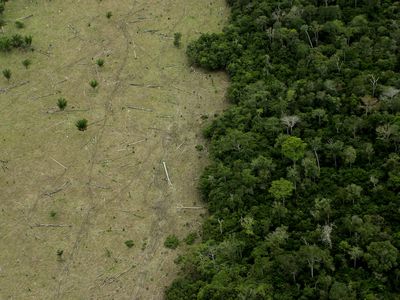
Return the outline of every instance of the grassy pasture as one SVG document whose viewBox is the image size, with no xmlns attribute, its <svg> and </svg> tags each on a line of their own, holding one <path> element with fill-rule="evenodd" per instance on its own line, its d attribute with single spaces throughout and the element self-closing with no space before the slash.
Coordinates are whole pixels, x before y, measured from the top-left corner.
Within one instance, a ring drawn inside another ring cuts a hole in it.
<svg viewBox="0 0 400 300">
<path fill-rule="evenodd" d="M 196 151 L 196 145 L 203 144 L 201 128 L 207 121 L 201 116 L 211 116 L 225 107 L 223 97 L 228 79 L 221 73 L 207 74 L 188 65 L 184 51 L 185 46 L 202 32 L 219 31 L 227 18 L 228 11 L 223 0 L 198 1 L 190 0 L 139 0 L 135 1 L 55 0 L 14 0 L 7 3 L 5 33 L 32 34 L 35 51 L 0 54 L 0 69 L 12 69 L 11 81 L 0 77 L 0 299 L 162 299 L 164 287 L 172 281 L 179 269 L 173 262 L 180 250 L 171 250 L 164 247 L 164 239 L 173 233 L 182 239 L 190 232 L 198 230 L 204 209 L 184 209 L 180 207 L 203 207 L 196 190 L 197 179 L 207 161 L 206 151 Z M 89 121 L 87 131 L 78 131 L 74 124 L 83 117 Z M 182 47 L 178 50 L 173 44 L 174 32 L 182 32 Z M 62 96 L 69 103 L 63 111 L 59 111 L 57 101 Z M 25 16 L 23 29 L 16 28 L 14 21 Z M 163 162 L 167 168 L 172 185 L 167 182 Z M 88 83 L 95 79 L 99 85 L 93 89 Z M 32 62 L 28 69 L 22 63 L 26 58 Z M 96 64 L 97 59 L 105 59 L 103 68 Z M 133 241 L 133 246 L 127 247 L 126 241 Z M 112 12 L 112 17 L 106 18 L 107 12 Z"/>
</svg>

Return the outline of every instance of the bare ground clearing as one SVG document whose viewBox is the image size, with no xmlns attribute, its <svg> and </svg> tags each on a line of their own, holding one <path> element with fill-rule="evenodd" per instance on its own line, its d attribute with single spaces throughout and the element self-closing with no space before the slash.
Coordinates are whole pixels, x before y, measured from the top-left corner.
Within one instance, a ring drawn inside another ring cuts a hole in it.
<svg viewBox="0 0 400 300">
<path fill-rule="evenodd" d="M 186 0 L 157 0 L 117 1 L 105 0 L 29 1 L 15 0 L 8 3 L 6 16 L 10 23 L 5 28 L 6 33 L 14 33 L 13 20 L 32 14 L 31 18 L 25 20 L 26 28 L 21 30 L 23 34 L 33 34 L 36 51 L 31 53 L 0 54 L 0 68 L 10 68 L 13 73 L 11 83 L 0 78 L 0 299 L 162 299 L 164 287 L 174 279 L 178 270 L 173 261 L 180 252 L 164 248 L 163 243 L 167 235 L 174 233 L 183 239 L 189 232 L 198 230 L 204 209 L 186 210 L 180 206 L 201 206 L 196 187 L 198 177 L 207 161 L 206 154 L 195 150 L 195 145 L 205 143 L 201 138 L 202 115 L 210 116 L 224 108 L 223 95 L 228 81 L 223 74 L 207 74 L 189 68 L 183 49 L 177 49 L 172 45 L 173 32 L 182 32 L 184 46 L 202 32 L 220 30 L 228 12 L 223 0 L 198 1 Z M 89 130 L 80 133 L 74 126 L 76 120 L 83 117 L 89 120 Z M 61 95 L 69 101 L 65 112 L 57 112 L 56 101 Z M 88 83 L 92 78 L 99 81 L 98 91 L 92 91 Z M 32 59 L 32 65 L 27 71 L 20 63 L 25 58 Z M 105 58 L 105 67 L 100 69 L 94 63 L 97 58 Z M 163 163 L 167 166 L 172 186 L 166 180 Z M 62 262 L 57 259 L 57 249 L 64 250 Z M 123 243 L 132 239 L 136 244 L 130 249 Z M 110 20 L 105 17 L 107 11 L 113 12 Z"/>
</svg>

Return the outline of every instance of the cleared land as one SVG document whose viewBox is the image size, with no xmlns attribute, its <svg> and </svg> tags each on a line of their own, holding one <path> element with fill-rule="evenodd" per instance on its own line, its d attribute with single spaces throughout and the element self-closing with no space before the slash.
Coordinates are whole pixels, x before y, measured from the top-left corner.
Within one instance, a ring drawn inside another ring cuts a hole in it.
<svg viewBox="0 0 400 300">
<path fill-rule="evenodd" d="M 190 68 L 185 57 L 184 46 L 202 32 L 220 30 L 228 12 L 223 0 L 201 1 L 188 0 L 88 1 L 29 1 L 15 0 L 8 3 L 6 17 L 10 24 L 3 29 L 7 33 L 17 32 L 12 23 L 18 18 L 34 15 L 24 20 L 26 27 L 18 32 L 33 35 L 36 52 L 0 54 L 0 69 L 10 68 L 13 74 L 10 83 L 0 78 L 0 299 L 162 299 L 164 289 L 174 278 L 179 268 L 173 263 L 180 250 L 168 250 L 162 245 L 167 235 L 175 233 L 181 238 L 199 229 L 203 209 L 180 209 L 181 206 L 202 206 L 196 189 L 197 179 L 207 161 L 205 152 L 196 152 L 195 145 L 205 143 L 201 138 L 202 115 L 211 116 L 224 108 L 223 95 L 228 81 L 223 74 L 207 74 Z M 183 48 L 177 50 L 173 45 L 173 32 L 183 32 Z M 80 118 L 89 119 L 89 129 L 84 132 L 78 131 L 74 124 Z M 60 96 L 67 98 L 68 106 L 64 112 L 57 111 L 56 102 Z M 32 66 L 26 70 L 20 61 L 27 58 L 32 59 Z M 105 58 L 105 66 L 99 69 L 94 62 L 99 58 Z M 100 83 L 95 92 L 88 83 L 94 78 Z M 163 161 L 168 168 L 172 186 L 166 180 Z M 136 244 L 130 249 L 123 243 L 131 239 Z M 56 256 L 59 249 L 64 251 L 61 260 Z M 111 19 L 105 18 L 108 11 L 112 12 Z"/>
</svg>

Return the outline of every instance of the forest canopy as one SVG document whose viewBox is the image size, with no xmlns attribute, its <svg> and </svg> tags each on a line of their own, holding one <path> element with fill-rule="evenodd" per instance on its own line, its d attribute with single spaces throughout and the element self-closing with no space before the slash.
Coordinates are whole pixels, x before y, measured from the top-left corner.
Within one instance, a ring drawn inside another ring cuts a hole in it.
<svg viewBox="0 0 400 300">
<path fill-rule="evenodd" d="M 168 299 L 398 299 L 400 294 L 400 152 L 400 2 L 385 0 L 281 0 L 227 0 L 232 12 L 229 23 L 220 34 L 204 34 L 188 46 L 187 53 L 193 64 L 212 70 L 226 70 L 231 81 L 227 96 L 233 105 L 205 129 L 205 136 L 210 139 L 209 151 L 212 160 L 200 180 L 200 190 L 211 214 L 203 225 L 202 242 L 194 246 L 177 261 L 182 266 L 182 276 L 171 285 L 166 293 Z"/>
</svg>

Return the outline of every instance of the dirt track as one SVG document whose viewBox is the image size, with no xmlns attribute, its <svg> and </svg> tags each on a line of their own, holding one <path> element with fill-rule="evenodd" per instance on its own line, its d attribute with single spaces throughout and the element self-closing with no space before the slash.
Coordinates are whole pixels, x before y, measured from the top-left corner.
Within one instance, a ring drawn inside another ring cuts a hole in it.
<svg viewBox="0 0 400 300">
<path fill-rule="evenodd" d="M 173 261 L 180 251 L 163 248 L 165 237 L 173 233 L 182 238 L 199 228 L 201 209 L 180 209 L 179 206 L 201 206 L 196 189 L 197 178 L 206 162 L 206 154 L 195 150 L 195 145 L 204 143 L 200 137 L 205 115 L 211 116 L 224 108 L 223 96 L 227 81 L 223 74 L 206 74 L 188 67 L 183 49 L 176 49 L 172 44 L 173 32 L 182 32 L 184 45 L 203 31 L 218 31 L 226 19 L 227 11 L 223 0 L 202 2 L 189 0 L 131 1 L 46 1 L 29 1 L 16 0 L 7 5 L 7 18 L 13 20 L 31 14 L 22 33 L 32 33 L 36 52 L 29 53 L 0 54 L 0 67 L 9 67 L 14 73 L 10 84 L 0 79 L 0 88 L 7 88 L 0 96 L 0 162 L 0 299 L 162 299 L 164 287 L 170 283 L 178 271 Z M 73 124 L 81 117 L 89 119 L 89 130 L 80 133 Z M 67 110 L 59 113 L 54 104 L 61 95 L 68 100 Z M 29 71 L 23 68 L 21 61 L 29 56 L 33 63 Z M 98 91 L 92 91 L 88 83 L 92 78 L 99 81 Z M 105 68 L 98 68 L 93 61 L 101 57 L 106 59 Z M 166 163 L 173 186 L 167 183 L 162 162 Z M 136 245 L 130 249 L 123 243 L 132 239 Z M 58 249 L 65 250 L 61 262 L 56 255 Z M 17 30 L 8 25 L 4 29 L 10 33 Z M 114 13 L 109 21 L 105 16 L 107 11 Z"/>
</svg>

